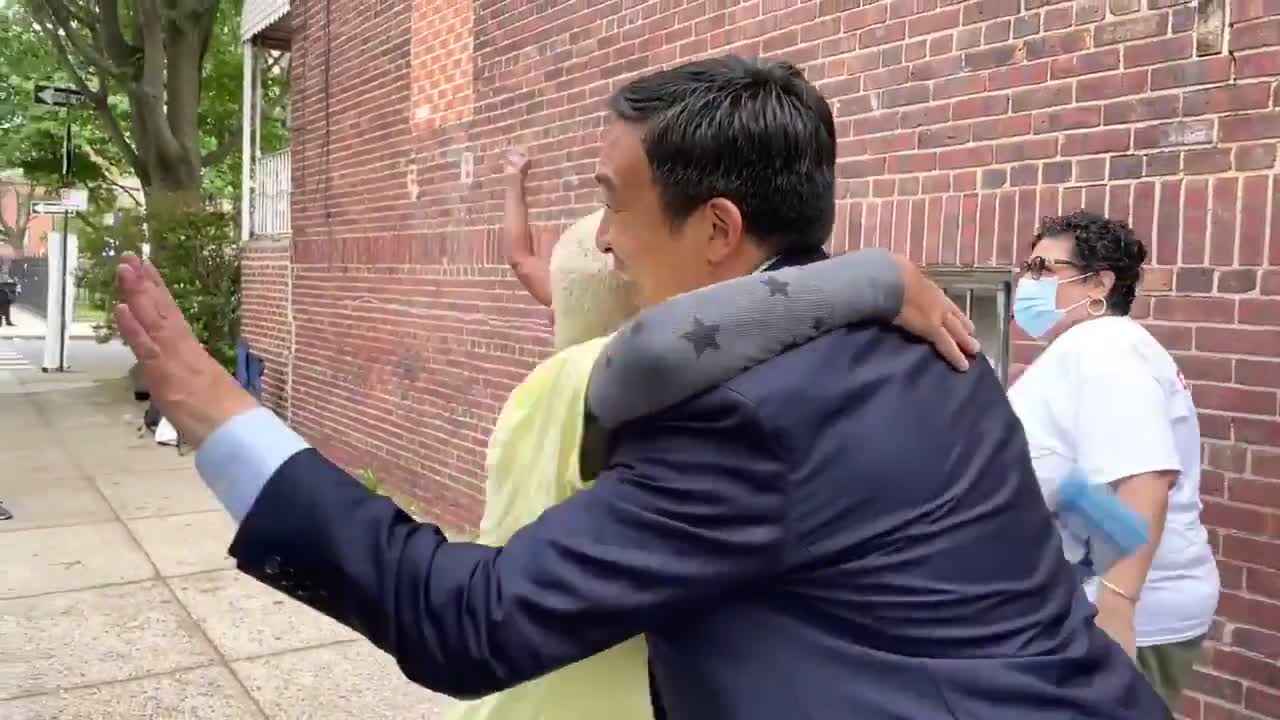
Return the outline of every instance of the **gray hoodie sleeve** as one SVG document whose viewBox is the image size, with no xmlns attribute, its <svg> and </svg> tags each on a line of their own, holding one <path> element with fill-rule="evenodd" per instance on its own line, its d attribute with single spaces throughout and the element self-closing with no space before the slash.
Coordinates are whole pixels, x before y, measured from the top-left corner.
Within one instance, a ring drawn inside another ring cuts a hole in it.
<svg viewBox="0 0 1280 720">
<path fill-rule="evenodd" d="M 903 279 L 890 251 L 869 248 L 801 266 L 745 276 L 692 291 L 640 312 L 616 333 L 594 365 L 587 392 L 587 413 L 606 430 L 664 409 L 729 380 L 748 369 L 828 331 L 854 323 L 872 320 L 891 321 L 900 313 L 903 300 Z"/>
</svg>

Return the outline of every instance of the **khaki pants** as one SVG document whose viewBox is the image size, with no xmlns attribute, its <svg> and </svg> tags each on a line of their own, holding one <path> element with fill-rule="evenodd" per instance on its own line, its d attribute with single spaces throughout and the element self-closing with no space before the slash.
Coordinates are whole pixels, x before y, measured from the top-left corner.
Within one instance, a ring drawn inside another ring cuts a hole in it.
<svg viewBox="0 0 1280 720">
<path fill-rule="evenodd" d="M 1200 659 L 1206 635 L 1195 638 L 1173 643 L 1137 648 L 1137 664 L 1154 688 L 1162 697 L 1170 708 L 1176 710 L 1185 684 L 1196 662 Z"/>
</svg>

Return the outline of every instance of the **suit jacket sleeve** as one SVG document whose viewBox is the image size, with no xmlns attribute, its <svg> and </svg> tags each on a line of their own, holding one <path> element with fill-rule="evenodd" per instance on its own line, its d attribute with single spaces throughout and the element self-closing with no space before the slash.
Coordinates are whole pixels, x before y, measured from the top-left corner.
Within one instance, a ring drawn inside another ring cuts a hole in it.
<svg viewBox="0 0 1280 720">
<path fill-rule="evenodd" d="M 375 495 L 312 449 L 292 456 L 271 478 L 243 522 L 230 550 L 241 570 L 357 630 L 396 658 L 404 674 L 418 684 L 457 697 L 476 697 L 502 690 L 589 656 L 670 620 L 676 614 L 697 610 L 770 576 L 781 564 L 786 487 L 785 470 L 752 405 L 730 389 L 719 388 L 663 414 L 622 427 L 609 466 L 589 488 L 549 510 L 499 548 L 447 541 L 438 527 L 413 521 L 390 501 Z"/>
</svg>

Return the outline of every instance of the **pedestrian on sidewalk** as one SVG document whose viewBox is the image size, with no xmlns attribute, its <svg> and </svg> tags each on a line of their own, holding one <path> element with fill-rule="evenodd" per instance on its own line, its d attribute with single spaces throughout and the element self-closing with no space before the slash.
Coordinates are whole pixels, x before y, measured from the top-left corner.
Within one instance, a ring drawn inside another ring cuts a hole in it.
<svg viewBox="0 0 1280 720">
<path fill-rule="evenodd" d="M 17 300 L 17 282 L 6 272 L 0 272 L 0 327 L 5 326 L 14 327 L 15 325 L 11 316 L 11 305 Z"/>
</svg>

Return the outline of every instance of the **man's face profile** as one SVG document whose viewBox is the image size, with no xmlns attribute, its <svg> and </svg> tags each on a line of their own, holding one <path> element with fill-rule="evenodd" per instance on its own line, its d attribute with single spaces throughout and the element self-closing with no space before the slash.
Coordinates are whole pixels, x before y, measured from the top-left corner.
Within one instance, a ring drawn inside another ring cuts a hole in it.
<svg viewBox="0 0 1280 720">
<path fill-rule="evenodd" d="M 672 222 L 664 208 L 643 144 L 644 127 L 615 118 L 605 129 L 595 178 L 606 210 L 597 237 L 599 249 L 613 255 L 616 269 L 631 282 L 636 303 L 641 308 L 659 303 L 673 296 L 710 283 L 713 268 L 708 258 L 708 241 L 711 234 L 703 209 L 696 211 L 684 222 Z"/>
</svg>

